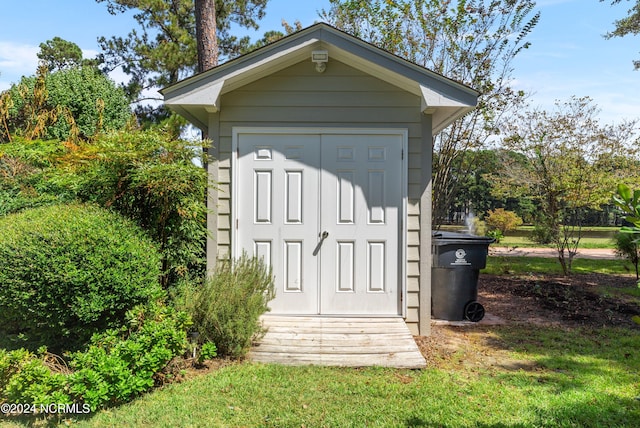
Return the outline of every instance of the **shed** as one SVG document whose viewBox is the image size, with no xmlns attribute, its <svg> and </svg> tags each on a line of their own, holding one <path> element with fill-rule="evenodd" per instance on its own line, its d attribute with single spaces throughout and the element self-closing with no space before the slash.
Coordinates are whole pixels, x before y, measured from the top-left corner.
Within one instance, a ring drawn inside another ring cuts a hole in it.
<svg viewBox="0 0 640 428">
<path fill-rule="evenodd" d="M 239 256 L 243 251 L 263 257 L 274 269 L 277 290 L 270 312 L 283 315 L 402 317 L 413 334 L 429 335 L 431 313 L 431 189 L 433 136 L 476 106 L 477 91 L 400 58 L 326 24 L 319 23 L 162 90 L 166 105 L 204 131 L 214 143 L 207 172 L 220 188 L 209 195 L 212 212 L 207 219 L 212 236 L 207 245 L 207 265 L 213 267 L 221 257 Z"/>
</svg>

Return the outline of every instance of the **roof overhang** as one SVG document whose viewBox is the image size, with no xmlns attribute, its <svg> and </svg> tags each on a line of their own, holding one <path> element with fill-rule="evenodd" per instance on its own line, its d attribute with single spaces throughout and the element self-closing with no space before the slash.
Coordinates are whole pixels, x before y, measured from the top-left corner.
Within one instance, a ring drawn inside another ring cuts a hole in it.
<svg viewBox="0 0 640 428">
<path fill-rule="evenodd" d="M 315 50 L 328 50 L 330 58 L 347 64 L 363 72 L 400 88 L 421 98 L 421 111 L 432 116 L 433 133 L 437 133 L 454 121 L 475 108 L 479 94 L 475 90 L 387 52 L 323 23 L 319 23 L 284 38 L 276 42 L 161 90 L 167 106 L 202 129 L 206 129 L 209 114 L 218 112 L 222 107 L 220 103 L 222 95 L 269 75 L 311 58 L 311 52 Z"/>
</svg>

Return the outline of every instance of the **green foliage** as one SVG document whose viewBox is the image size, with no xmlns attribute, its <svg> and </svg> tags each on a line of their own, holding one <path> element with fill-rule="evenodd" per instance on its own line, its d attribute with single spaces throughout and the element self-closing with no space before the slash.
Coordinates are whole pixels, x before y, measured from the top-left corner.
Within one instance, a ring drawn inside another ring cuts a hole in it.
<svg viewBox="0 0 640 428">
<path fill-rule="evenodd" d="M 66 375 L 60 371 L 52 371 L 49 362 L 54 357 L 46 352 L 46 348 L 41 348 L 36 354 L 21 348 L 10 352 L 0 348 L 0 402 L 42 405 L 59 404 L 71 404 L 71 400 L 66 391 Z"/>
<path fill-rule="evenodd" d="M 625 220 L 640 228 L 640 190 L 633 190 L 628 186 L 624 184 L 617 184 L 616 194 L 613 197 L 614 204 L 626 215 Z"/>
<path fill-rule="evenodd" d="M 614 21 L 615 29 L 604 36 L 609 39 L 615 37 L 623 37 L 629 35 L 637 35 L 640 31 L 640 1 L 635 0 L 635 5 L 631 7 L 627 10 L 627 16 Z M 634 60 L 633 63 L 636 70 L 640 68 L 640 60 Z M 612 5 L 620 3 L 623 0 L 610 0 Z M 600 0 L 601 2 L 606 0 Z"/>
<path fill-rule="evenodd" d="M 57 185 L 51 180 L 51 168 L 55 166 L 55 158 L 64 154 L 66 148 L 57 141 L 27 140 L 16 138 L 13 142 L 0 145 L 0 216 L 20 211 L 24 209 L 64 202 L 72 202 L 75 198 L 73 192 Z"/>
<path fill-rule="evenodd" d="M 620 254 L 624 256 L 635 265 L 636 273 L 636 277 L 639 277 L 638 265 L 639 265 L 638 243 L 640 240 L 640 190 L 633 190 L 628 186 L 622 183 L 617 185 L 616 193 L 613 197 L 614 204 L 626 215 L 625 220 L 634 225 L 631 227 L 623 227 L 617 237 L 616 246 Z M 640 287 L 640 280 L 637 285 Z"/>
<path fill-rule="evenodd" d="M 511 211 L 507 211 L 502 208 L 497 208 L 494 210 L 490 210 L 485 217 L 484 220 L 489 228 L 493 230 L 497 230 L 501 232 L 502 236 L 514 230 L 523 223 L 521 218 L 515 213 Z"/>
<path fill-rule="evenodd" d="M 213 342 L 208 342 L 203 344 L 200 348 L 198 358 L 198 362 L 202 363 L 206 360 L 214 359 L 217 355 L 217 347 Z"/>
<path fill-rule="evenodd" d="M 208 181 L 206 170 L 194 163 L 194 159 L 203 154 L 202 147 L 195 147 L 189 142 L 173 139 L 171 135 L 157 129 L 144 131 L 124 131 L 98 135 L 91 143 L 85 142 L 71 143 L 67 142 L 14 139 L 13 143 L 0 144 L 0 216 L 26 208 L 76 200 L 86 201 L 116 210 L 142 227 L 158 244 L 163 257 L 162 268 L 162 283 L 167 287 L 191 270 L 195 276 L 203 274 L 206 236 L 206 200 Z"/>
<path fill-rule="evenodd" d="M 163 293 L 158 283 L 160 258 L 155 247 L 139 228 L 117 214 L 95 206 L 73 205 L 55 205 L 27 210 L 0 218 L 0 324 L 7 333 L 23 334 L 35 342 L 57 348 L 83 344 L 92 334 L 105 328 L 120 325 L 126 311 L 138 304 L 160 297 Z"/>
<path fill-rule="evenodd" d="M 530 237 L 532 241 L 538 244 L 544 245 L 548 245 L 554 243 L 558 240 L 558 230 L 557 226 L 547 219 L 544 218 L 544 215 L 540 215 L 536 217 L 536 222 L 532 231 Z"/>
<path fill-rule="evenodd" d="M 602 125 L 597 118 L 598 109 L 588 97 L 572 97 L 565 102 L 557 102 L 555 111 L 544 111 L 537 109 L 518 111 L 510 122 L 506 123 L 503 143 L 506 149 L 520 154 L 526 158 L 526 162 L 516 161 L 505 164 L 504 171 L 493 178 L 503 184 L 495 188 L 514 196 L 525 194 L 536 198 L 540 208 L 537 224 L 543 232 L 549 231 L 565 274 L 571 274 L 571 266 L 579 244 L 586 209 L 597 208 L 610 200 L 610 190 L 614 181 L 623 178 L 631 180 L 637 176 L 637 169 L 627 168 L 626 159 L 638 155 L 638 140 L 634 137 L 638 122 L 628 121 L 612 125 Z"/>
<path fill-rule="evenodd" d="M 211 342 L 215 344 L 220 355 L 237 358 L 243 356 L 249 348 L 254 338 L 263 332 L 258 318 L 268 310 L 268 302 L 275 297 L 274 282 L 271 268 L 266 266 L 261 259 L 249 258 L 246 254 L 236 260 L 220 262 L 216 270 L 202 285 L 186 287 L 183 304 L 192 317 L 195 329 L 199 334 L 199 338 L 202 343 Z"/>
<path fill-rule="evenodd" d="M 34 77 L 23 77 L 20 83 L 11 87 L 8 92 L 13 106 L 8 111 L 7 124 L 8 132 L 13 135 L 22 135 L 28 138 L 64 139 L 73 138 L 76 132 L 82 138 L 87 139 L 102 131 L 119 129 L 124 126 L 131 116 L 129 102 L 122 90 L 117 88 L 113 81 L 92 66 L 66 68 L 50 73 L 45 72 Z M 33 128 L 37 128 L 37 133 L 29 132 Z M 5 135 L 3 141 L 10 141 L 9 137 Z M 39 83 L 42 78 L 45 83 Z"/>
<path fill-rule="evenodd" d="M 501 231 L 497 229 L 492 229 L 494 230 L 489 230 L 485 235 L 494 239 L 496 243 L 500 243 L 503 238 L 504 240 L 504 236 Z"/>
<path fill-rule="evenodd" d="M 65 186 L 75 189 L 80 199 L 115 209 L 144 228 L 159 245 L 163 257 L 162 268 L 162 284 L 167 287 L 190 270 L 203 271 L 207 231 L 206 222 L 206 201 L 208 186 L 208 177 L 205 169 L 193 163 L 194 158 L 202 152 L 202 148 L 195 148 L 185 141 L 173 139 L 156 129 L 142 132 L 131 132 L 125 131 L 101 135 L 91 144 L 86 144 L 78 147 L 62 160 L 68 165 L 70 173 L 65 176 Z"/>
<path fill-rule="evenodd" d="M 640 259 L 638 244 L 638 234 L 620 232 L 615 235 L 615 245 L 617 254 L 632 263 L 635 268 L 636 279 L 640 279 L 639 265 Z"/>
<path fill-rule="evenodd" d="M 127 312 L 127 325 L 120 328 L 108 330 L 93 336 L 87 349 L 69 354 L 69 365 L 41 349 L 36 353 L 21 349 L 9 352 L 0 348 L 0 402 L 43 405 L 80 403 L 87 405 L 93 410 L 126 402 L 156 386 L 156 377 L 174 357 L 183 354 L 187 346 L 186 332 L 191 324 L 187 314 L 162 305 L 154 304 L 145 308 L 140 306 Z"/>
<path fill-rule="evenodd" d="M 125 37 L 100 37 L 98 41 L 104 53 L 106 68 L 110 70 L 120 66 L 131 78 L 126 87 L 127 92 L 132 100 L 136 100 L 144 89 L 163 87 L 175 83 L 179 80 L 194 73 L 197 65 L 195 13 L 194 0 L 174 0 L 170 2 L 153 0 L 95 0 L 99 3 L 106 3 L 109 13 L 114 14 L 131 12 L 140 28 L 134 29 Z M 237 56 L 249 43 L 249 37 L 239 39 L 231 34 L 232 23 L 248 28 L 258 29 L 257 21 L 263 17 L 267 0 L 235 0 L 235 1 L 216 2 L 217 37 L 222 56 Z"/>
<path fill-rule="evenodd" d="M 37 54 L 38 58 L 46 64 L 49 71 L 58 70 L 82 65 L 83 56 L 82 51 L 78 45 L 72 42 L 67 41 L 59 37 L 55 37 L 39 45 L 40 49 L 39 53 Z"/>
<path fill-rule="evenodd" d="M 322 19 L 342 30 L 406 59 L 473 88 L 480 93 L 477 107 L 463 118 L 448 126 L 446 132 L 438 133 L 434 138 L 433 182 L 433 225 L 441 224 L 458 200 L 459 184 L 482 164 L 467 160 L 476 156 L 476 150 L 484 145 L 494 135 L 511 110 L 517 108 L 526 94 L 511 88 L 514 57 L 529 47 L 528 37 L 540 19 L 540 13 L 534 11 L 535 1 L 529 0 L 460 1 L 408 0 L 386 1 L 382 0 L 330 0 L 330 10 L 321 12 Z"/>
<path fill-rule="evenodd" d="M 127 313 L 127 325 L 98 334 L 92 337 L 90 346 L 86 350 L 70 354 L 70 367 L 75 370 L 69 377 L 68 382 L 70 395 L 79 401 L 89 404 L 92 409 L 114 405 L 126 402 L 155 386 L 154 376 L 159 372 L 175 357 L 183 354 L 187 347 L 187 337 L 186 332 L 191 323 L 186 313 L 176 311 L 169 307 L 153 305 L 147 308 L 138 307 Z"/>
</svg>

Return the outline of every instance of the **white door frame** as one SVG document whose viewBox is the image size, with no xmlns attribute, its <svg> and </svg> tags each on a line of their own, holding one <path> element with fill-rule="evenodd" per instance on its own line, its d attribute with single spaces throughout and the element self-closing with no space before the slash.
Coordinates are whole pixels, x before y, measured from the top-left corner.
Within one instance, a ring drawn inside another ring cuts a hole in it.
<svg viewBox="0 0 640 428">
<path fill-rule="evenodd" d="M 407 212 L 408 190 L 408 130 L 404 128 L 350 128 L 316 127 L 232 127 L 231 182 L 231 255 L 238 258 L 241 254 L 238 242 L 238 195 L 238 187 L 234 184 L 238 182 L 239 165 L 238 152 L 239 134 L 316 134 L 320 135 L 327 134 L 364 135 L 368 134 L 383 135 L 393 135 L 400 136 L 402 141 L 402 168 L 401 175 L 402 199 L 399 216 L 399 232 L 398 243 L 400 251 L 400 259 L 398 269 L 398 277 L 399 294 L 401 298 L 401 316 L 406 319 L 407 305 L 406 274 L 407 254 Z"/>
</svg>

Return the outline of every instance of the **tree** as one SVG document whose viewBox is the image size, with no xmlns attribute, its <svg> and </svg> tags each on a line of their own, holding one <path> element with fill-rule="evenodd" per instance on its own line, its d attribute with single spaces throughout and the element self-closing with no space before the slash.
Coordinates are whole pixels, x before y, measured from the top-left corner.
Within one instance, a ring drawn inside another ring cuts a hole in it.
<svg viewBox="0 0 640 428">
<path fill-rule="evenodd" d="M 81 65 L 83 60 L 82 52 L 78 45 L 72 42 L 67 41 L 59 37 L 55 37 L 39 45 L 40 49 L 39 53 L 37 55 L 38 58 L 45 63 L 49 71 L 60 70 L 67 68 Z"/>
<path fill-rule="evenodd" d="M 435 227 L 440 224 L 454 202 L 459 188 L 457 180 L 474 162 L 465 161 L 466 156 L 475 156 L 475 149 L 481 147 L 495 133 L 504 117 L 513 107 L 520 104 L 526 94 L 510 89 L 512 60 L 530 44 L 525 40 L 538 22 L 540 13 L 532 13 L 536 3 L 531 0 L 459 0 L 454 2 L 437 0 L 404 0 L 390 1 L 330 0 L 331 6 L 328 11 L 322 11 L 321 16 L 336 27 L 417 64 L 472 87 L 481 93 L 477 109 L 438 134 L 434 142 L 433 212 Z"/>
<path fill-rule="evenodd" d="M 495 180 L 501 184 L 496 187 L 498 193 L 515 195 L 527 194 L 537 198 L 541 214 L 537 220 L 537 225 L 550 233 L 558 254 L 558 259 L 566 275 L 570 274 L 573 259 L 576 254 L 581 235 L 585 209 L 599 206 L 608 202 L 613 181 L 625 175 L 629 178 L 636 173 L 627 169 L 625 164 L 619 162 L 621 158 L 633 157 L 637 154 L 639 141 L 633 137 L 637 121 L 626 121 L 616 125 L 601 125 L 597 118 L 598 109 L 588 97 L 580 98 L 573 97 L 564 103 L 556 102 L 556 109 L 552 112 L 536 109 L 519 112 L 505 127 L 503 145 L 508 149 L 521 154 L 527 158 L 527 163 L 519 162 L 505 163 L 504 173 Z"/>
<path fill-rule="evenodd" d="M 216 13 L 214 0 L 195 0 L 196 36 L 197 44 L 198 72 L 202 72 L 214 67 L 218 64 L 218 46 L 216 28 Z"/>
<path fill-rule="evenodd" d="M 615 37 L 623 37 L 627 35 L 637 35 L 640 31 L 640 0 L 636 0 L 635 6 L 628 10 L 628 14 L 627 17 L 614 21 L 615 29 L 607 34 L 604 36 L 608 39 Z M 640 60 L 635 60 L 633 63 L 636 70 L 640 68 Z M 611 5 L 619 4 L 623 0 L 612 0 Z M 602 2 L 606 0 L 599 0 Z"/>
<path fill-rule="evenodd" d="M 129 103 L 123 91 L 117 87 L 115 83 L 93 66 L 77 66 L 62 69 L 49 73 L 46 66 L 41 66 L 36 76 L 23 77 L 19 84 L 12 86 L 0 99 L 0 113 L 4 115 L 5 126 L 0 131 L 0 142 L 11 140 L 11 134 L 20 135 L 28 139 L 45 138 L 65 139 L 78 137 L 87 139 L 101 131 L 119 129 L 132 117 Z"/>
<path fill-rule="evenodd" d="M 103 59 L 107 72 L 119 67 L 132 78 L 126 86 L 126 90 L 132 101 L 156 100 L 156 97 L 148 95 L 145 90 L 167 86 L 193 74 L 197 68 L 197 52 L 195 10 L 194 0 L 95 0 L 99 3 L 106 2 L 108 11 L 113 15 L 130 11 L 135 12 L 134 17 L 140 28 L 134 29 L 125 37 L 100 37 L 98 41 L 104 53 Z M 249 45 L 249 37 L 239 39 L 230 34 L 231 23 L 235 23 L 243 27 L 258 28 L 257 21 L 263 17 L 267 0 L 245 0 L 225 1 L 217 0 L 215 4 L 215 21 L 221 56 L 230 57 L 237 55 Z"/>
</svg>

